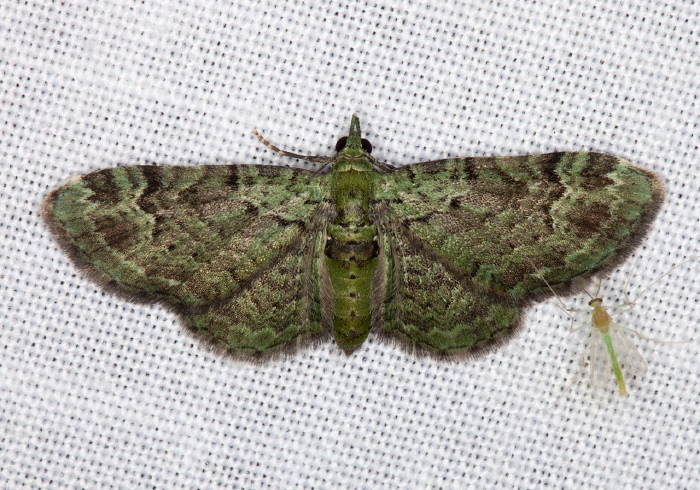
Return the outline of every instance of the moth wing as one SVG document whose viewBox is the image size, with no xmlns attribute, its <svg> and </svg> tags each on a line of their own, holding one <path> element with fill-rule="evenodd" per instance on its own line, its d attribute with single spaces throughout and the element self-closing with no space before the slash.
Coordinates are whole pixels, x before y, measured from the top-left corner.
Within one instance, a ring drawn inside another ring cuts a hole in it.
<svg viewBox="0 0 700 490">
<path fill-rule="evenodd" d="M 485 288 L 508 295 L 516 301 L 523 302 L 552 295 L 542 277 L 556 290 L 563 291 L 578 276 L 587 276 L 615 265 L 626 255 L 643 234 L 658 209 L 663 197 L 663 186 L 654 174 L 610 155 L 586 152 L 566 152 L 526 156 L 452 159 L 412 164 L 386 174 L 377 194 L 403 226 L 444 260 Z"/>
<path fill-rule="evenodd" d="M 379 337 L 398 343 L 409 352 L 443 358 L 473 357 L 485 351 L 491 350 L 509 339 L 521 323 L 522 317 L 520 309 L 506 298 L 496 298 L 479 287 L 441 258 L 437 256 L 393 219 L 384 202 L 374 206 L 373 213 L 379 230 L 380 256 L 373 286 L 372 308 L 373 312 L 373 329 Z"/>
<path fill-rule="evenodd" d="M 237 297 L 252 300 L 250 292 L 264 290 L 269 305 L 274 295 L 291 300 L 290 290 L 305 291 L 307 298 L 293 297 L 301 303 L 311 305 L 313 287 L 304 285 L 302 281 L 315 281 L 308 268 L 313 264 L 313 251 L 334 211 L 327 201 L 326 176 L 315 176 L 305 170 L 271 166 L 229 165 L 225 166 L 136 166 L 105 169 L 74 179 L 50 193 L 44 204 L 44 216 L 74 258 L 97 279 L 130 296 L 161 300 L 173 306 L 215 344 L 219 344 L 217 329 L 207 331 L 201 315 L 211 308 L 218 308 Z M 318 319 L 297 318 L 298 336 L 318 330 Z M 260 317 L 249 316 L 246 324 L 232 325 L 244 329 L 259 329 Z M 291 308 L 295 315 L 310 315 L 310 308 Z M 273 321 L 270 326 L 280 329 L 282 325 Z M 287 280 L 285 289 L 281 290 L 281 279 Z"/>
<path fill-rule="evenodd" d="M 300 246 L 280 258 L 258 274 L 237 294 L 227 300 L 198 311 L 189 311 L 183 314 L 187 326 L 199 337 L 220 352 L 253 361 L 264 360 L 281 352 L 289 353 L 331 339 L 333 302 L 331 294 L 331 287 L 324 255 L 325 235 L 321 230 L 307 235 Z"/>
</svg>

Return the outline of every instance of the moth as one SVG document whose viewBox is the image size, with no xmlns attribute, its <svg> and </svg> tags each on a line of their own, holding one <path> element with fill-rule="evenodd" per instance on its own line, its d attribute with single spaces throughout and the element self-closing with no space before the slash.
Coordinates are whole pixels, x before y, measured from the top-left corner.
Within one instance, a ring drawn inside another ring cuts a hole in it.
<svg viewBox="0 0 700 490">
<path fill-rule="evenodd" d="M 379 338 L 398 343 L 412 353 L 446 359 L 476 356 L 506 343 L 523 323 L 523 310 L 535 301 L 570 291 L 573 281 L 615 267 L 640 240 L 663 200 L 663 185 L 656 175 L 614 156 L 589 152 L 564 152 L 535 155 L 444 159 L 396 167 L 374 159 L 370 142 L 362 138 L 359 119 L 353 114 L 348 136 L 338 140 L 334 157 L 300 155 L 280 150 L 259 136 L 263 144 L 283 155 L 320 164 L 318 171 L 266 165 L 124 166 L 101 170 L 75 178 L 48 194 L 42 214 L 69 254 L 92 278 L 130 298 L 161 302 L 177 312 L 190 332 L 219 352 L 238 359 L 260 360 L 332 339 L 347 355 L 355 351 L 372 332 Z"/>
<path fill-rule="evenodd" d="M 590 338 L 581 356 L 577 372 L 557 400 L 561 399 L 579 378 L 588 360 L 590 373 L 591 384 L 595 389 L 605 386 L 613 375 L 621 396 L 629 395 L 624 377 L 645 375 L 648 365 L 625 333 L 632 334 L 641 339 L 659 343 L 672 344 L 693 342 L 695 340 L 667 341 L 650 338 L 633 329 L 620 324 L 614 318 L 621 314 L 632 310 L 633 306 L 653 287 L 664 278 L 680 267 L 690 262 L 700 259 L 700 256 L 694 256 L 683 261 L 656 279 L 633 298 L 629 296 L 629 285 L 636 263 L 634 263 L 627 278 L 623 291 L 625 301 L 617 304 L 605 305 L 600 293 L 602 278 L 594 295 L 583 288 L 584 293 L 590 298 L 588 305 L 591 309 L 576 309 L 567 307 L 559 296 L 555 295 L 558 302 L 557 306 L 571 319 L 569 332 L 573 333 L 586 327 L 590 327 Z M 590 313 L 590 322 L 576 325 L 572 313 Z"/>
</svg>

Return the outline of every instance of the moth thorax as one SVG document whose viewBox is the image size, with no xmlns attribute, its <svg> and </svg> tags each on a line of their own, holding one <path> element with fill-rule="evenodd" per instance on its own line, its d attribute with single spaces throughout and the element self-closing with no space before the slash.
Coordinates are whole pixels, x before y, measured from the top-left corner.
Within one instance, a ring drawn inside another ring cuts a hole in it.
<svg viewBox="0 0 700 490">
<path fill-rule="evenodd" d="M 590 301 L 589 305 L 593 306 L 592 317 L 592 322 L 595 328 L 599 330 L 603 334 L 608 333 L 609 327 L 612 323 L 612 319 L 607 311 L 602 305 L 602 299 L 596 298 Z"/>
</svg>

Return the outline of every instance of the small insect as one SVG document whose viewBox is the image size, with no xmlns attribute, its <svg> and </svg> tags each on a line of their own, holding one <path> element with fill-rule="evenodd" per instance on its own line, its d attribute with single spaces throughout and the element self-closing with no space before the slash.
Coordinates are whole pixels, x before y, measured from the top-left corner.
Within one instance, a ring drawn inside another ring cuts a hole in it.
<svg viewBox="0 0 700 490">
<path fill-rule="evenodd" d="M 574 333 L 587 326 L 592 326 L 590 339 L 581 357 L 579 367 L 571 382 L 566 386 L 561 395 L 557 398 L 557 402 L 563 397 L 578 379 L 585 366 L 588 357 L 591 380 L 591 385 L 597 389 L 608 383 L 613 373 L 621 396 L 627 396 L 628 393 L 623 374 L 623 368 L 627 376 L 640 376 L 646 373 L 648 367 L 641 355 L 625 334 L 626 331 L 642 339 L 665 344 L 676 344 L 692 342 L 693 339 L 678 341 L 665 341 L 647 337 L 633 329 L 619 325 L 613 318 L 622 313 L 631 311 L 636 302 L 661 280 L 683 265 L 698 259 L 699 255 L 683 261 L 659 277 L 637 295 L 634 299 L 630 299 L 628 292 L 631 276 L 636 266 L 636 259 L 629 274 L 623 291 L 626 301 L 620 304 L 605 306 L 600 296 L 601 280 L 595 294 L 590 294 L 585 288 L 581 288 L 590 298 L 589 305 L 592 309 L 573 309 L 566 306 L 558 295 L 554 295 L 559 303 L 558 307 L 571 319 L 570 333 Z M 574 326 L 575 319 L 571 313 L 580 313 L 588 311 L 591 315 L 590 323 Z"/>
</svg>

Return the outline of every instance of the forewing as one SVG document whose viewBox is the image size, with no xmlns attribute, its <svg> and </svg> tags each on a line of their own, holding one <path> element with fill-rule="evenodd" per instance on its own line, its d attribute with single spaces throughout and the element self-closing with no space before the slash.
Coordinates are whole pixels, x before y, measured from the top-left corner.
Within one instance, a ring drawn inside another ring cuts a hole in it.
<svg viewBox="0 0 700 490">
<path fill-rule="evenodd" d="M 551 294 L 540 274 L 558 291 L 570 284 L 573 278 L 612 267 L 628 252 L 655 214 L 663 197 L 663 186 L 655 175 L 613 156 L 586 151 L 510 157 L 453 159 L 413 164 L 384 175 L 384 182 L 377 192 L 377 198 L 387 203 L 392 216 L 455 268 L 486 288 L 503 293 L 520 302 Z"/>
<path fill-rule="evenodd" d="M 318 276 L 313 276 L 314 252 L 334 211 L 327 198 L 326 178 L 300 169 L 268 166 L 231 165 L 227 166 L 136 166 L 105 169 L 72 180 L 49 195 L 44 206 L 44 216 L 74 257 L 98 279 L 131 296 L 165 300 L 187 318 L 189 324 L 212 343 L 234 349 L 239 345 L 245 350 L 252 346 L 278 348 L 281 343 L 318 334 L 320 330 Z M 219 320 L 227 315 L 231 323 L 224 328 Z M 262 331 L 266 326 L 277 333 Z M 267 309 L 256 311 L 256 305 Z M 231 308 L 240 308 L 234 315 Z"/>
<path fill-rule="evenodd" d="M 242 289 L 261 269 L 300 242 L 315 211 L 326 195 L 325 182 L 303 170 L 280 167 L 235 165 L 213 166 L 137 166 L 106 169 L 77 178 L 53 191 L 46 200 L 44 214 L 54 229 L 84 263 L 101 278 L 128 292 L 143 293 L 192 307 L 207 305 Z"/>
<path fill-rule="evenodd" d="M 476 286 L 428 248 L 399 223 L 392 220 L 384 203 L 379 203 L 373 210 L 375 221 L 378 225 L 380 248 L 380 264 L 376 273 L 373 294 L 373 326 L 378 335 L 397 342 L 410 352 L 430 355 L 440 358 L 452 358 L 475 355 L 498 346 L 510 338 L 521 321 L 521 310 L 506 300 Z"/>
</svg>

